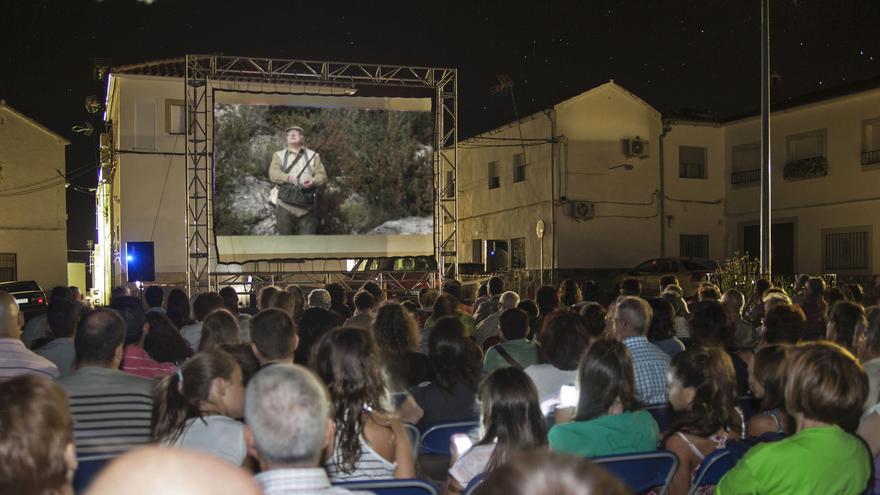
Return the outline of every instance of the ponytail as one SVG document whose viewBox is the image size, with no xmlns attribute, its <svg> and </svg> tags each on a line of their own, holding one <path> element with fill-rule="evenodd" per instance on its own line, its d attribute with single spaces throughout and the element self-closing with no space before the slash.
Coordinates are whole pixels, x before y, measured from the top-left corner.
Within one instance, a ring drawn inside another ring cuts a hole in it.
<svg viewBox="0 0 880 495">
<path fill-rule="evenodd" d="M 152 439 L 157 442 L 173 442 L 182 432 L 184 425 L 190 414 L 188 401 L 181 392 L 182 386 L 182 370 L 163 378 L 154 387 L 154 399 L 151 418 L 151 429 Z"/>
</svg>

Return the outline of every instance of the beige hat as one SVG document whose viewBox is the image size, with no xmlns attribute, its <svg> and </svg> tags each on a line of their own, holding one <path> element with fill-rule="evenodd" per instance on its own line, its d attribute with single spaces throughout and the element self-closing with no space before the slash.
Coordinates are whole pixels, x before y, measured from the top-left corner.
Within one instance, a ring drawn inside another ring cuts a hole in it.
<svg viewBox="0 0 880 495">
<path fill-rule="evenodd" d="M 287 127 L 285 132 L 288 133 L 295 130 L 296 131 L 303 135 L 305 134 L 303 128 L 299 126 L 291 126 Z"/>
</svg>

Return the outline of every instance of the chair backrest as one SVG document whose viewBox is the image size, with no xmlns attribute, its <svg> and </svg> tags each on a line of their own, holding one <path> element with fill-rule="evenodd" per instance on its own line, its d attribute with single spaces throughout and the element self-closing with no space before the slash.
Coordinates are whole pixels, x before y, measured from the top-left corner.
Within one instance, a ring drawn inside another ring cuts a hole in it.
<svg viewBox="0 0 880 495">
<path fill-rule="evenodd" d="M 334 486 L 342 487 L 352 491 L 357 491 L 361 490 L 371 492 L 377 495 L 438 495 L 437 489 L 432 485 L 424 481 L 416 479 L 390 479 L 388 480 L 356 481 L 334 483 Z"/>
<path fill-rule="evenodd" d="M 468 434 L 473 430 L 479 428 L 479 422 L 454 422 L 437 424 L 427 429 L 421 436 L 418 451 L 420 455 L 451 455 L 450 448 L 450 439 L 453 434 L 461 433 Z"/>
<path fill-rule="evenodd" d="M 665 404 L 649 406 L 644 409 L 651 414 L 658 426 L 660 431 L 663 432 L 668 430 L 672 422 L 673 412 L 674 412 L 671 406 L 669 403 Z"/>
<path fill-rule="evenodd" d="M 73 480 L 73 486 L 75 494 L 83 494 L 86 490 L 91 482 L 104 467 L 112 461 L 112 459 L 103 459 L 99 460 L 93 460 L 79 461 Z"/>
<path fill-rule="evenodd" d="M 421 434 L 418 428 L 414 425 L 408 423 L 404 423 L 404 427 L 406 430 L 410 440 L 412 450 L 413 458 L 415 459 L 418 457 Z"/>
<path fill-rule="evenodd" d="M 733 468 L 736 462 L 735 457 L 730 450 L 726 448 L 717 450 L 705 457 L 698 468 L 689 491 L 689 495 L 694 495 L 701 486 L 710 486 L 717 485 L 720 480 L 729 470 Z"/>
<path fill-rule="evenodd" d="M 591 460 L 596 463 L 600 464 L 628 486 L 636 493 L 641 493 L 654 488 L 658 488 L 661 495 L 665 494 L 675 472 L 678 466 L 678 459 L 672 452 L 664 451 L 623 455 L 596 457 Z"/>
<path fill-rule="evenodd" d="M 483 472 L 474 477 L 467 485 L 462 495 L 471 495 L 475 492 L 478 487 L 487 477 L 489 473 L 487 472 Z"/>
</svg>

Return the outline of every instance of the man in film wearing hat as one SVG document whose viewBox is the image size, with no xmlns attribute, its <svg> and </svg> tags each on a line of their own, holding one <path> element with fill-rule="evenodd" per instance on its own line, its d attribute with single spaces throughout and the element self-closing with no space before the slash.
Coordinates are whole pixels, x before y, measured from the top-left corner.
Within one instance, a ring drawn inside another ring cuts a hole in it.
<svg viewBox="0 0 880 495">
<path fill-rule="evenodd" d="M 281 235 L 308 235 L 316 233 L 318 223 L 315 212 L 318 187 L 326 183 L 327 175 L 319 154 L 305 146 L 305 138 L 303 129 L 297 125 L 286 128 L 287 148 L 274 153 L 269 169 L 269 180 L 277 186 L 276 217 L 276 232 Z"/>
</svg>

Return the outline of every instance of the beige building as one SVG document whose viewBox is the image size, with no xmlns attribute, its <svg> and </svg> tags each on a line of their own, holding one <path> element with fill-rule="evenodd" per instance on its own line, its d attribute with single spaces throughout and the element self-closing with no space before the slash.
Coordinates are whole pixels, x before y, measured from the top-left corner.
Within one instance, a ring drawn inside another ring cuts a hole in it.
<svg viewBox="0 0 880 495">
<path fill-rule="evenodd" d="M 561 273 L 589 273 L 594 277 L 619 272 L 656 256 L 722 258 L 745 252 L 756 254 L 758 241 L 760 119 L 757 115 L 726 121 L 665 116 L 612 81 L 580 94 L 534 115 L 460 142 L 458 175 L 459 255 L 461 262 L 487 263 L 492 269 L 492 253 L 501 245 L 512 269 L 553 269 Z M 775 274 L 832 273 L 864 277 L 878 272 L 880 249 L 874 240 L 880 227 L 877 210 L 880 186 L 880 86 L 861 86 L 786 102 L 772 113 L 773 195 Z M 540 220 L 546 225 L 544 239 L 538 239 L 535 228 Z"/>
<path fill-rule="evenodd" d="M 65 147 L 69 144 L 67 140 L 14 109 L 0 99 L 0 281 L 23 280 L 35 280 L 47 291 L 57 285 L 68 285 L 67 268 L 67 224 L 65 182 Z"/>
</svg>

